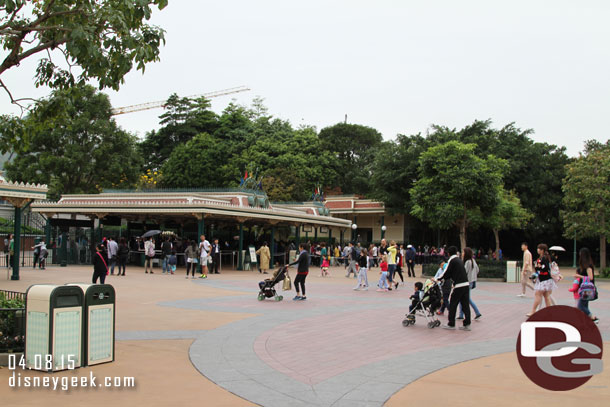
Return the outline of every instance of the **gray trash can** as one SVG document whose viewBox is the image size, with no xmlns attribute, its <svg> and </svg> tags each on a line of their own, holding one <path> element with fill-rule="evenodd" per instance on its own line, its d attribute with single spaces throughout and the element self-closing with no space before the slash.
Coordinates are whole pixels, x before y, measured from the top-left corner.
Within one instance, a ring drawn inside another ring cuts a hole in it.
<svg viewBox="0 0 610 407">
<path fill-rule="evenodd" d="M 26 330 L 25 351 L 26 367 L 34 370 L 53 371 L 77 368 L 82 365 L 82 345 L 83 307 L 84 297 L 82 289 L 78 286 L 34 285 L 29 287 L 26 293 Z"/>
<path fill-rule="evenodd" d="M 115 306 L 116 298 L 113 286 L 106 284 L 97 284 L 75 283 L 68 286 L 77 286 L 81 288 L 84 293 L 83 350 L 83 366 L 87 366 L 114 361 L 115 327 Z"/>
</svg>

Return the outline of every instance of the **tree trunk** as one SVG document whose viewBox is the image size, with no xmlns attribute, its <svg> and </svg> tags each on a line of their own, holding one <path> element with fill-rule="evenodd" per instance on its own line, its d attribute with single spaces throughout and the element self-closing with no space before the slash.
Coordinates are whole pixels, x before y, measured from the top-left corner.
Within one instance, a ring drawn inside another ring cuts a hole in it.
<svg viewBox="0 0 610 407">
<path fill-rule="evenodd" d="M 500 241 L 499 234 L 499 230 L 497 229 L 493 229 L 494 236 L 495 238 L 496 248 L 495 250 L 497 259 L 499 259 Z"/>
<path fill-rule="evenodd" d="M 460 240 L 461 250 L 463 251 L 466 246 L 467 242 L 466 237 L 466 220 L 462 219 L 459 226 L 460 226 L 460 231 L 459 236 L 460 234 Z"/>
<path fill-rule="evenodd" d="M 606 267 L 606 234 L 605 236 L 604 234 L 600 236 L 600 271 L 605 269 Z"/>
</svg>

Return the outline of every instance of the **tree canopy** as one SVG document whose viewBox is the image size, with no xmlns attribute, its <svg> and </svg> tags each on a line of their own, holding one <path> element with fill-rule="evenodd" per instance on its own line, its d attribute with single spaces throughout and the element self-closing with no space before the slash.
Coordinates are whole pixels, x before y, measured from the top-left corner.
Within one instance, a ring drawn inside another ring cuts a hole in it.
<svg viewBox="0 0 610 407">
<path fill-rule="evenodd" d="M 48 99 L 40 100 L 24 119 L 3 116 L 0 120 L 0 127 L 8 129 L 20 141 L 11 145 L 15 155 L 12 161 L 5 163 L 5 168 L 9 179 L 16 181 L 44 183 L 49 185 L 49 197 L 58 198 L 61 194 L 78 193 L 97 193 L 103 188 L 130 186 L 136 184 L 142 164 L 135 137 L 120 129 L 111 117 L 111 107 L 108 96 L 98 92 L 91 86 L 86 85 L 62 90 L 55 90 Z"/>
<path fill-rule="evenodd" d="M 610 140 L 605 144 L 594 142 L 588 142 L 584 153 L 567 167 L 567 174 L 563 182 L 564 197 L 563 202 L 564 208 L 562 215 L 566 238 L 581 238 L 592 237 L 600 239 L 600 260 L 602 269 L 606 267 L 606 239 L 610 232 Z"/>
<path fill-rule="evenodd" d="M 476 144 L 463 144 L 457 141 L 450 141 L 443 144 L 432 147 L 422 154 L 419 160 L 419 176 L 411 192 L 414 204 L 411 213 L 418 218 L 436 228 L 445 229 L 455 226 L 459 227 L 462 250 L 466 245 L 466 230 L 475 213 L 479 213 L 484 216 L 493 212 L 498 204 L 500 191 L 502 186 L 502 174 L 506 166 L 506 162 L 491 155 L 484 158 L 475 155 Z"/>
<path fill-rule="evenodd" d="M 38 64 L 35 76 L 35 86 L 47 85 L 52 88 L 61 89 L 92 80 L 96 81 L 100 89 L 107 88 L 118 89 L 125 76 L 134 67 L 143 72 L 147 63 L 158 60 L 160 47 L 164 42 L 164 30 L 146 22 L 151 18 L 153 5 L 162 10 L 167 5 L 168 0 L 119 1 L 109 0 L 0 0 L 0 44 L 7 55 L 0 64 L 0 84 L 8 93 L 13 103 L 19 103 L 19 98 L 15 99 L 1 78 L 4 72 L 20 65 L 25 59 L 44 53 Z"/>
</svg>

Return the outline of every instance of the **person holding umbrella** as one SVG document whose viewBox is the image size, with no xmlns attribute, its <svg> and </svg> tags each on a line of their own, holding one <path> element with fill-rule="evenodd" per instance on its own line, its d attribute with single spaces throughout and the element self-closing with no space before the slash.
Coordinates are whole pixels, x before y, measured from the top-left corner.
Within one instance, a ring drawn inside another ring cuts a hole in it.
<svg viewBox="0 0 610 407">
<path fill-rule="evenodd" d="M 150 274 L 154 274 L 153 270 L 153 266 L 152 262 L 155 256 L 155 242 L 152 236 L 156 236 L 162 232 L 159 230 L 150 230 L 143 234 L 142 237 L 145 240 L 144 245 L 144 253 L 146 257 L 145 266 L 145 273 L 148 273 L 148 269 L 150 266 Z"/>
</svg>

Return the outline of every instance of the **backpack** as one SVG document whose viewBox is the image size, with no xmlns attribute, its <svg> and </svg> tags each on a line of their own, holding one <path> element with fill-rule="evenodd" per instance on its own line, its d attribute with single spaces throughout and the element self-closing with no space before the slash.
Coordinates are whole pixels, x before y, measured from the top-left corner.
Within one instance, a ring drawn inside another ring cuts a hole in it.
<svg viewBox="0 0 610 407">
<path fill-rule="evenodd" d="M 580 299 L 585 300 L 592 301 L 597 298 L 597 291 L 594 283 L 590 281 L 589 277 L 583 277 L 578 292 Z"/>
</svg>

